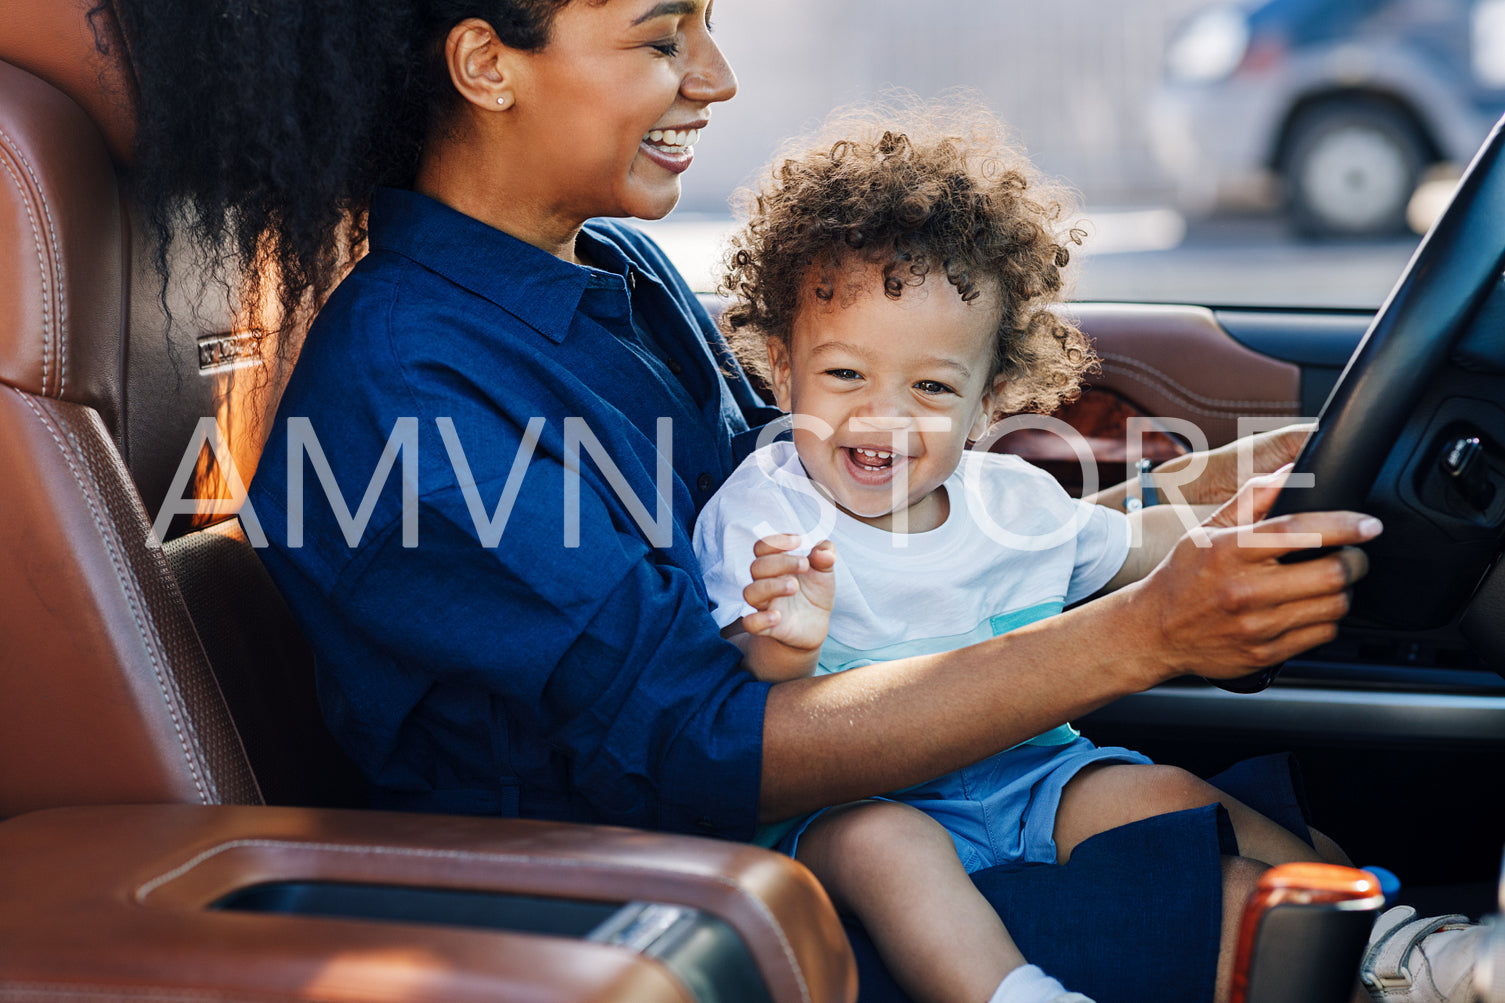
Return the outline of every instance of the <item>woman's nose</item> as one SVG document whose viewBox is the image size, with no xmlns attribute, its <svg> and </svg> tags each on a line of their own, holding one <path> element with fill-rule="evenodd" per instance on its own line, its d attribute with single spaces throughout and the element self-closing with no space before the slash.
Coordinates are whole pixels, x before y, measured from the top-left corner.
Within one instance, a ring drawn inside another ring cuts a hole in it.
<svg viewBox="0 0 1505 1003">
<path fill-rule="evenodd" d="M 707 34 L 698 48 L 697 57 L 681 82 L 681 93 L 688 100 L 707 104 L 728 100 L 736 94 L 738 86 L 735 74 L 713 38 Z"/>
</svg>

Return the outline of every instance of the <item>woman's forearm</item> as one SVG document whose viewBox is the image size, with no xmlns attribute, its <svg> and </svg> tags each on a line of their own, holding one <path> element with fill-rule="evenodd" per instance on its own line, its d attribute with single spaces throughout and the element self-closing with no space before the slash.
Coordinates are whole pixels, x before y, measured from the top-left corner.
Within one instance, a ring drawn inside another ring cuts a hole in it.
<svg viewBox="0 0 1505 1003">
<path fill-rule="evenodd" d="M 761 817 L 769 821 L 915 784 L 985 758 L 1125 695 L 1144 689 L 1172 675 L 1163 664 L 1131 653 L 1156 650 L 1132 604 L 1114 596 L 963 649 L 879 664 L 835 674 L 781 683 L 771 689 L 765 711 Z"/>
<path fill-rule="evenodd" d="M 1294 460 L 1315 426 L 1310 424 L 1293 424 L 1276 430 L 1246 437 L 1209 450 L 1187 453 L 1162 462 L 1154 468 L 1152 475 L 1161 494 L 1161 501 L 1197 505 L 1219 505 L 1237 492 L 1247 476 L 1272 472 Z M 1141 497 L 1137 480 L 1131 479 L 1106 488 L 1083 498 L 1091 503 L 1122 509 L 1127 499 Z"/>
<path fill-rule="evenodd" d="M 1099 591 L 1098 596 L 1114 591 L 1149 574 L 1172 549 L 1182 536 L 1212 515 L 1215 509 L 1211 506 L 1158 505 L 1148 509 L 1142 509 L 1129 513 L 1128 518 L 1131 526 L 1132 542 L 1128 556 L 1123 565 L 1110 581 Z"/>
<path fill-rule="evenodd" d="M 1325 512 L 1288 515 L 1254 527 L 1208 524 L 1195 540 L 1185 536 L 1147 577 L 1101 599 L 966 648 L 772 686 L 765 708 L 760 817 L 772 820 L 914 784 L 982 759 L 1119 698 L 1183 673 L 1234 679 L 1332 639 L 1349 605 L 1349 588 L 1367 569 L 1363 553 L 1354 547 L 1379 533 L 1379 523 L 1356 512 Z M 1310 533 L 1337 552 L 1305 562 L 1284 565 L 1279 559 Z M 1272 485 L 1257 492 L 1260 515 L 1278 489 Z"/>
</svg>

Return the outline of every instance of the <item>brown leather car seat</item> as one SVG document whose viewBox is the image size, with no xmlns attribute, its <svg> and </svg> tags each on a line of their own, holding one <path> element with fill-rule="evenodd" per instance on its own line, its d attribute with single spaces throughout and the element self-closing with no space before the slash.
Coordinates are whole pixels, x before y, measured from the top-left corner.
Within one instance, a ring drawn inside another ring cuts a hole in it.
<svg viewBox="0 0 1505 1003">
<path fill-rule="evenodd" d="M 581 825 L 269 806 L 326 805 L 357 800 L 360 784 L 319 720 L 306 646 L 235 520 L 163 519 L 161 541 L 152 526 L 166 499 L 222 496 L 229 464 L 249 480 L 281 384 L 259 377 L 223 293 L 178 268 L 164 291 L 130 204 L 131 84 L 119 43 L 88 0 L 6 0 L 0 7 L 0 1000 L 201 999 L 264 1001 L 660 1000 L 693 1003 L 706 977 L 744 987 L 732 999 L 849 1003 L 857 993 L 854 962 L 833 909 L 811 874 L 791 860 L 745 844 Z M 218 461 L 202 448 L 205 415 L 227 448 Z"/>
<path fill-rule="evenodd" d="M 324 730 L 314 701 L 311 660 L 289 615 L 232 517 L 209 529 L 178 517 L 159 545 L 150 527 L 165 498 L 213 494 L 215 466 L 196 453 L 188 459 L 197 476 L 186 491 L 173 485 L 202 416 L 214 416 L 242 477 L 250 478 L 261 444 L 258 429 L 279 388 L 252 376 L 230 307 L 213 286 L 178 275 L 164 292 L 124 192 L 132 131 L 131 84 L 108 18 L 73 0 L 9 1 L 0 10 L 0 654 L 0 818 L 48 806 L 137 802 L 348 804 L 359 798 L 360 785 Z"/>
</svg>

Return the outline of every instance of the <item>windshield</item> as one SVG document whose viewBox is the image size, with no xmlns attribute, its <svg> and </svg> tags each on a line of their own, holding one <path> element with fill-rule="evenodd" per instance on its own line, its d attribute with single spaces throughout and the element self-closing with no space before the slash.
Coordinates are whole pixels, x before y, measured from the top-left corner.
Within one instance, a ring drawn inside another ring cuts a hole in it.
<svg viewBox="0 0 1505 1003">
<path fill-rule="evenodd" d="M 719 243 L 730 225 L 728 199 L 787 137 L 816 125 L 834 106 L 875 99 L 897 86 L 929 99 L 955 87 L 969 88 L 1004 119 L 1037 165 L 1079 191 L 1088 239 L 1072 270 L 1074 299 L 1374 309 L 1381 303 L 1472 153 L 1505 105 L 1505 0 L 1282 0 L 1239 6 L 1195 0 L 1083 0 L 1054 4 L 986 3 L 973 0 L 742 0 L 715 8 L 716 33 L 742 84 L 736 99 L 716 109 L 674 215 L 648 227 L 700 291 L 714 288 Z"/>
</svg>

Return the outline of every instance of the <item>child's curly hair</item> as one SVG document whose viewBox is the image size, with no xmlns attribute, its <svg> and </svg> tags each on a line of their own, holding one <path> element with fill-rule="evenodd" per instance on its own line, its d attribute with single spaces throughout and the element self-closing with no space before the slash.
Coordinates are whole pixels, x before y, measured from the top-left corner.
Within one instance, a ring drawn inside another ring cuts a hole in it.
<svg viewBox="0 0 1505 1003">
<path fill-rule="evenodd" d="M 796 140 L 774 163 L 761 190 L 737 193 L 747 223 L 731 238 L 720 293 L 733 297 L 720 322 L 743 365 L 766 380 L 769 375 L 766 339 L 787 341 L 807 286 L 822 301 L 832 298 L 838 271 L 855 261 L 882 267 L 885 294 L 894 299 L 938 268 L 966 302 L 979 298 L 988 282 L 996 282 L 1002 299 L 992 373 L 1008 379 L 998 413 L 1030 410 L 1048 413 L 1078 395 L 1081 379 L 1097 362 L 1080 329 L 1048 306 L 1061 298 L 1069 244 L 1080 244 L 1086 233 L 1065 223 L 1071 204 L 1068 191 L 1044 181 L 1032 165 L 1005 141 L 1002 123 L 974 99 L 927 104 L 904 98 L 890 107 L 836 112 L 814 140 Z"/>
</svg>

